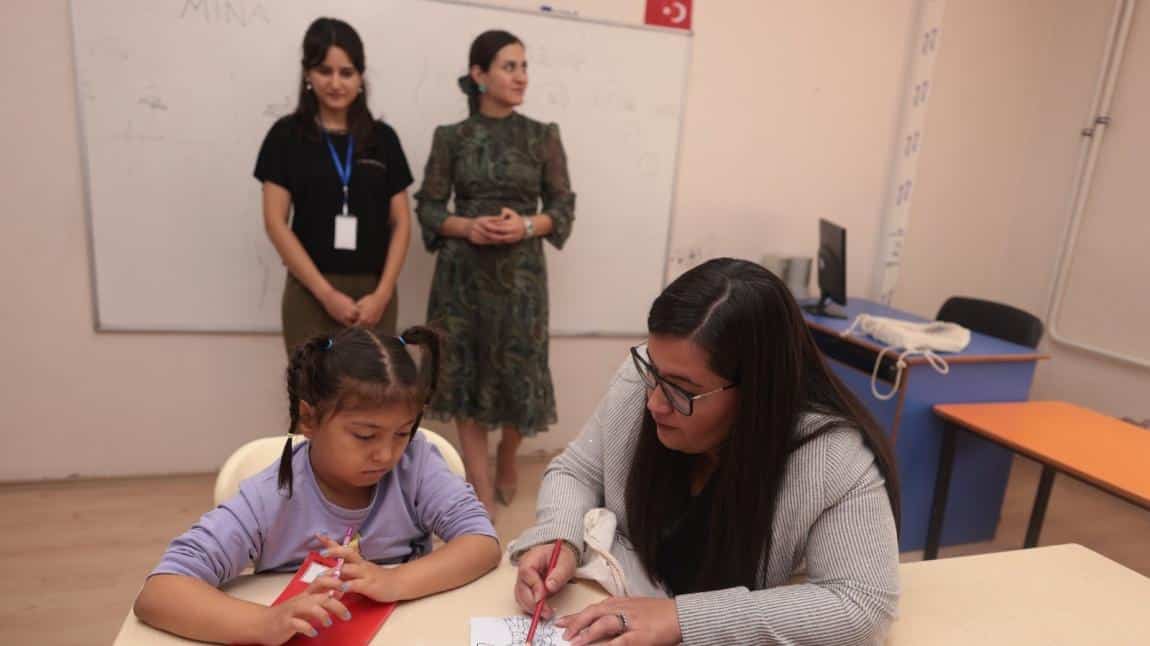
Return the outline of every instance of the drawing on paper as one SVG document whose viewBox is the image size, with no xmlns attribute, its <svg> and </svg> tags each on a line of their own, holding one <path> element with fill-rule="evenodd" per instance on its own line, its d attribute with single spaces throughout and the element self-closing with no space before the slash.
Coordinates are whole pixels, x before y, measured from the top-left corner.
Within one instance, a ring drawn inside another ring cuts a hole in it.
<svg viewBox="0 0 1150 646">
<path fill-rule="evenodd" d="M 471 619 L 471 631 L 470 642 L 472 646 L 524 646 L 532 619 L 527 616 L 513 616 L 511 617 L 479 617 Z M 566 646 L 570 643 L 562 638 L 562 630 L 554 626 L 553 621 L 540 621 L 533 640 L 533 646 Z"/>
</svg>

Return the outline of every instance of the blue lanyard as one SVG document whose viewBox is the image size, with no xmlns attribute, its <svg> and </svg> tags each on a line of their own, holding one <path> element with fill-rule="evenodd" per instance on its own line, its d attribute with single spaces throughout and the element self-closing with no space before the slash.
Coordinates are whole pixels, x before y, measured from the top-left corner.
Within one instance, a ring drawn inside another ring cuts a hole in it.
<svg viewBox="0 0 1150 646">
<path fill-rule="evenodd" d="M 349 134 L 345 158 L 345 162 L 341 164 L 338 154 L 331 140 L 326 131 L 323 134 L 333 160 L 338 175 L 341 181 L 343 192 L 343 214 L 347 216 L 348 210 L 348 192 L 350 179 L 352 171 L 352 155 L 354 147 L 354 137 Z"/>
</svg>

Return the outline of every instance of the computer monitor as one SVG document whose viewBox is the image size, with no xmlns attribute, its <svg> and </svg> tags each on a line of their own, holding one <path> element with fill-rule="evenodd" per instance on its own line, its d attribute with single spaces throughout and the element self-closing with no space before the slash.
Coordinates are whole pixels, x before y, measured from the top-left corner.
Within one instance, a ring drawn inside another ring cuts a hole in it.
<svg viewBox="0 0 1150 646">
<path fill-rule="evenodd" d="M 812 314 L 825 317 L 845 319 L 846 315 L 842 309 L 831 304 L 833 302 L 845 307 L 847 303 L 846 286 L 846 233 L 845 229 L 825 219 L 820 219 L 819 223 L 820 241 L 818 255 L 818 282 L 821 298 L 815 303 L 805 305 L 803 309 Z"/>
</svg>

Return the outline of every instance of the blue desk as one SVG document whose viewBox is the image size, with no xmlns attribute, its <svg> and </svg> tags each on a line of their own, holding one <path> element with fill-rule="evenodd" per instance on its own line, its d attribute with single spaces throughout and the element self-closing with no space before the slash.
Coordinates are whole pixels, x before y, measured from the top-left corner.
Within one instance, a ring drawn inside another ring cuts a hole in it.
<svg viewBox="0 0 1150 646">
<path fill-rule="evenodd" d="M 805 314 L 808 326 L 832 369 L 866 406 L 894 441 L 901 483 L 902 502 L 900 548 L 903 552 L 924 548 L 944 424 L 931 412 L 934 404 L 949 403 L 1027 401 L 1038 360 L 1046 358 L 1030 348 L 973 332 L 970 345 L 961 354 L 939 353 L 950 365 L 949 375 L 939 375 L 921 356 L 909 357 L 896 397 L 884 402 L 871 394 L 871 372 L 882 345 L 856 332 L 846 338 L 840 336 L 859 313 L 917 321 L 925 319 L 864 299 L 850 299 L 846 309 L 847 321 Z M 994 537 L 1011 463 L 1011 452 L 965 433 L 956 447 L 955 466 L 946 513 L 947 523 L 940 542 L 947 545 L 989 540 Z M 887 393 L 893 386 L 894 360 L 889 352 L 880 369 L 879 392 Z"/>
</svg>

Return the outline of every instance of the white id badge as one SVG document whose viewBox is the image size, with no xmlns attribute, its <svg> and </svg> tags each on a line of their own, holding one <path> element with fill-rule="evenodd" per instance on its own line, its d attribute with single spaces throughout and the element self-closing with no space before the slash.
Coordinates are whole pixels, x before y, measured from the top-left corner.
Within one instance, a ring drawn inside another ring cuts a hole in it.
<svg viewBox="0 0 1150 646">
<path fill-rule="evenodd" d="M 357 218 L 353 215 L 337 215 L 335 218 L 335 230 L 334 245 L 335 249 L 348 250 L 356 250 L 357 230 Z"/>
</svg>

